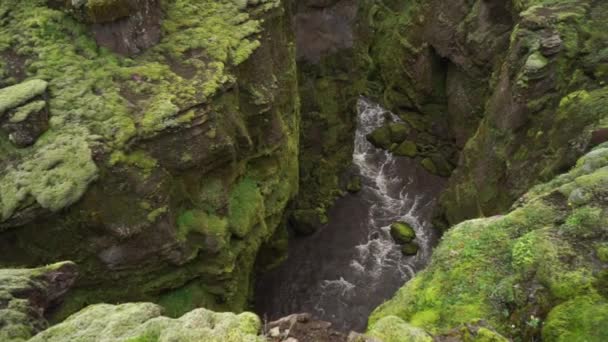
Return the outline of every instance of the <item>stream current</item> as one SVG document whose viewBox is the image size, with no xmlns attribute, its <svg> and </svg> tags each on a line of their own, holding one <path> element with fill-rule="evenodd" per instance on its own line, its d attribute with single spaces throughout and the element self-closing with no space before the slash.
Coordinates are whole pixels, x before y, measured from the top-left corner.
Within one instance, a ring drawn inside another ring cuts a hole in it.
<svg viewBox="0 0 608 342">
<path fill-rule="evenodd" d="M 355 137 L 353 163 L 361 177 L 362 191 L 339 199 L 328 213 L 329 222 L 311 236 L 293 239 L 290 243 L 288 258 L 281 266 L 257 278 L 255 309 L 264 319 L 273 320 L 294 313 L 310 312 L 315 318 L 332 322 L 335 329 L 361 331 L 365 329 L 368 317 L 375 307 L 391 297 L 407 281 L 429 261 L 437 236 L 429 223 L 437 196 L 444 186 L 445 179 L 428 174 L 416 160 L 404 157 L 395 157 L 389 152 L 374 148 L 366 139 L 366 135 L 384 124 L 388 118 L 400 122 L 397 117 L 376 104 L 362 98 L 358 104 L 358 125 Z M 415 229 L 420 250 L 416 256 L 404 256 L 390 235 L 390 224 L 397 221 L 407 222 Z"/>
</svg>

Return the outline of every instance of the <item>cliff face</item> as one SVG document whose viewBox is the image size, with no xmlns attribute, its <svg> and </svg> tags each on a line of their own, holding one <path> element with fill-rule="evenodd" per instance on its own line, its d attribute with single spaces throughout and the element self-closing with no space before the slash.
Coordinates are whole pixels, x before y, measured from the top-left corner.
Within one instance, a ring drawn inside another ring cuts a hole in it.
<svg viewBox="0 0 608 342">
<path fill-rule="evenodd" d="M 605 204 L 605 146 L 589 151 L 606 140 L 606 66 L 605 49 L 608 44 L 606 29 L 608 9 L 605 3 L 595 1 L 469 1 L 456 8 L 427 1 L 412 1 L 400 8 L 369 9 L 382 27 L 392 28 L 392 36 L 413 52 L 427 46 L 441 58 L 448 71 L 443 88 L 445 112 L 434 121 L 448 122 L 447 137 L 462 149 L 447 189 L 439 202 L 444 228 L 471 218 L 505 215 L 466 221 L 450 229 L 435 252 L 430 266 L 400 290 L 394 298 L 377 309 L 370 319 L 370 334 L 391 341 L 399 341 L 393 331 L 412 334 L 423 328 L 439 340 L 453 338 L 487 340 L 488 336 L 501 341 L 493 329 L 507 337 L 524 340 L 568 341 L 579 340 L 601 341 L 607 339 L 601 327 L 608 321 L 606 311 Z M 420 86 L 423 82 L 415 82 L 398 94 L 384 88 L 384 101 L 398 112 L 407 111 L 430 98 Z M 417 80 L 416 68 L 405 65 L 400 79 Z M 409 60 L 424 66 L 428 58 Z M 381 73 L 381 85 L 392 79 Z"/>
<path fill-rule="evenodd" d="M 198 306 L 241 311 L 247 301 L 254 261 L 263 243 L 281 240 L 285 206 L 297 191 L 298 175 L 299 104 L 293 39 L 287 5 L 278 1 L 121 1 L 57 2 L 8 0 L 0 3 L 0 112 L 2 123 L 0 134 L 0 266 L 35 265 L 70 259 L 78 263 L 82 273 L 71 296 L 57 314 L 61 318 L 85 305 L 101 301 L 154 300 L 164 305 L 173 316 Z M 280 257 L 277 244 L 265 248 L 269 263 Z M 124 45 L 107 44 L 108 34 Z"/>
</svg>

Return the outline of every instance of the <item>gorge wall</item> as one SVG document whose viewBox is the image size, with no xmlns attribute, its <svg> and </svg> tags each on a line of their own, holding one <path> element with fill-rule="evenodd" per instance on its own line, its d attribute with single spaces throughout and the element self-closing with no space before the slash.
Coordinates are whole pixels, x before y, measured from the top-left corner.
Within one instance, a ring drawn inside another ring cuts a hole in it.
<svg viewBox="0 0 608 342">
<path fill-rule="evenodd" d="M 4 1 L 0 4 L 2 73 L 0 101 L 2 128 L 0 135 L 1 194 L 0 263 L 3 267 L 37 266 L 69 259 L 78 264 L 81 273 L 70 296 L 54 311 L 57 320 L 91 303 L 147 300 L 161 303 L 170 315 L 178 315 L 197 307 L 241 311 L 247 304 L 256 256 L 262 245 L 272 255 L 275 246 L 281 246 L 285 207 L 298 191 L 299 102 L 289 4 L 278 1 L 233 2 L 147 1 L 67 2 L 48 7 L 45 1 Z M 125 46 L 105 45 L 107 29 L 126 41 Z M 156 39 L 141 34 L 154 35 L 154 27 L 163 34 Z M 25 143 L 18 139 L 23 134 L 29 138 Z"/>
</svg>

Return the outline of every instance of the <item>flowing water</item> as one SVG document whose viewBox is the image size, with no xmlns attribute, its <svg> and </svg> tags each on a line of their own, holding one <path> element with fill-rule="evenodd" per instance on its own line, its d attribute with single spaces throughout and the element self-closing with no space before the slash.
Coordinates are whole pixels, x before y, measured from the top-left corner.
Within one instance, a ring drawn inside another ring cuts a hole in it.
<svg viewBox="0 0 608 342">
<path fill-rule="evenodd" d="M 350 194 L 338 200 L 329 213 L 329 222 L 311 237 L 293 239 L 290 243 L 288 259 L 278 268 L 259 277 L 256 286 L 256 311 L 270 321 L 294 313 L 309 312 L 319 319 L 333 322 L 335 328 L 343 330 L 364 330 L 368 316 L 374 308 L 389 298 L 408 280 L 428 262 L 437 238 L 429 223 L 436 199 L 444 184 L 444 179 L 429 174 L 413 159 L 395 156 L 385 151 L 374 148 L 366 139 L 366 135 L 382 125 L 389 118 L 399 121 L 393 114 L 365 99 L 360 99 L 358 106 L 359 124 L 356 132 L 353 163 L 362 179 L 362 190 L 356 194 Z M 420 250 L 416 256 L 404 256 L 391 238 L 389 225 L 397 221 L 407 222 L 415 229 Z"/>
</svg>

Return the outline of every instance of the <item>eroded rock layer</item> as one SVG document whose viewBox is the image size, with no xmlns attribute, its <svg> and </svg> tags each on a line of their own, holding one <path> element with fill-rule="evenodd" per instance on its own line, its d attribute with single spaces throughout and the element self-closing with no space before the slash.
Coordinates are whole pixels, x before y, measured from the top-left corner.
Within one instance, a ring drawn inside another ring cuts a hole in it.
<svg viewBox="0 0 608 342">
<path fill-rule="evenodd" d="M 81 275 L 71 296 L 57 314 L 60 318 L 90 303 L 149 300 L 161 303 L 174 317 L 198 306 L 242 311 L 249 295 L 253 264 L 263 243 L 281 241 L 285 206 L 298 190 L 298 164 L 299 112 L 294 47 L 287 4 L 277 1 L 78 1 L 47 5 L 46 1 L 8 1 L 0 2 L 0 105 L 3 125 L 0 134 L 0 266 L 35 265 L 70 259 L 81 265 Z M 140 20 L 143 16 L 159 25 L 159 41 L 139 46 L 137 32 L 123 36 L 121 20 Z M 138 46 L 137 54 L 127 57 L 109 50 L 95 25 L 104 25 L 103 30 L 117 34 L 127 46 Z M 20 144 L 13 127 L 20 122 L 48 116 L 48 124 L 29 136 L 31 143 Z M 268 264 L 280 260 L 280 243 L 269 249 Z"/>
</svg>

